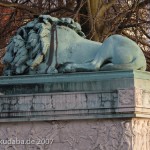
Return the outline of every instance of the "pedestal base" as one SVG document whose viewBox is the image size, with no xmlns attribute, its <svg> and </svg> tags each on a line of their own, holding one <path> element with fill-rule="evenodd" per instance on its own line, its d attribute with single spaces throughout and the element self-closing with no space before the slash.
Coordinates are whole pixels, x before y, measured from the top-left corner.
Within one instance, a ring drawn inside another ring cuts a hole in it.
<svg viewBox="0 0 150 150">
<path fill-rule="evenodd" d="M 12 77 L 1 77 L 0 80 L 0 130 L 0 149 L 3 150 L 51 150 L 149 150 L 150 148 L 150 74 L 146 72 L 132 71 L 119 71 L 117 72 L 102 72 L 92 73 L 70 74 L 53 76 L 49 75 L 41 75 L 37 77 L 32 76 Z"/>
</svg>

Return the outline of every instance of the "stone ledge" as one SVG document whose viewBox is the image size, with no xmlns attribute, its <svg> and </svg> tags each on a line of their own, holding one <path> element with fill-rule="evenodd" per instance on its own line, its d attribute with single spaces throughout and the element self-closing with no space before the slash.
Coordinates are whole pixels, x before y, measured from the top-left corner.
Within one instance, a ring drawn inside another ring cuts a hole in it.
<svg viewBox="0 0 150 150">
<path fill-rule="evenodd" d="M 50 75 L 31 76 L 5 77 L 0 77 L 0 122 L 15 121 L 33 121 L 66 120 L 87 119 L 110 118 L 130 118 L 137 117 L 150 118 L 150 89 L 144 87 L 144 83 L 150 83 L 150 78 L 149 73 L 145 72 L 133 71 L 119 71 L 115 72 L 102 72 L 86 73 L 59 75 L 54 76 Z M 140 80 L 140 84 L 138 84 L 138 80 Z"/>
<path fill-rule="evenodd" d="M 132 88 L 133 88 L 137 85 L 139 87 L 138 83 L 134 84 L 135 80 L 136 79 L 145 80 L 146 85 L 147 83 L 147 87 L 150 91 L 148 84 L 150 84 L 150 73 L 146 72 L 134 71 L 108 71 L 104 72 L 97 72 L 81 73 L 59 74 L 53 75 L 49 75 L 27 76 L 16 76 L 4 77 L 0 77 L 0 94 L 3 95 L 8 95 L 25 94 L 44 93 L 73 92 L 88 92 L 92 91 L 93 92 L 100 91 L 104 92 L 109 90 L 111 92 L 117 89 Z"/>
</svg>

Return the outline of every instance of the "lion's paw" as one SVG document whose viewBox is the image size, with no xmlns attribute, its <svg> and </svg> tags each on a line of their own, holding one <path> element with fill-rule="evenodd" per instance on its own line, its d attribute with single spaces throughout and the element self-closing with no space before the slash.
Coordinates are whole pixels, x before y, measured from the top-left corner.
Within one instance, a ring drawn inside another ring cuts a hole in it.
<svg viewBox="0 0 150 150">
<path fill-rule="evenodd" d="M 68 64 L 64 64 L 60 69 L 59 67 L 59 72 L 64 73 L 69 73 L 76 72 L 76 66 L 75 68 L 76 65 L 72 63 L 66 63 Z"/>
<path fill-rule="evenodd" d="M 47 74 L 53 74 L 58 73 L 58 70 L 54 67 L 49 67 L 47 71 Z"/>
</svg>

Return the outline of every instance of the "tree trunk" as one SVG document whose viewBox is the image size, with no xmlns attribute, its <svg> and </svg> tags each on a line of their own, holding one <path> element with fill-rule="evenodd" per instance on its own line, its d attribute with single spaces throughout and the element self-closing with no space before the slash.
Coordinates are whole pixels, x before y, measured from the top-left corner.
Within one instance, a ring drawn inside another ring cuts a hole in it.
<svg viewBox="0 0 150 150">
<path fill-rule="evenodd" d="M 101 41 L 102 39 L 103 34 L 108 31 L 108 26 L 105 26 L 105 21 L 104 23 L 106 11 L 114 4 L 116 0 L 111 0 L 107 3 L 102 0 L 88 0 L 88 10 L 90 18 L 90 22 L 92 29 L 93 33 L 93 37 L 92 39 L 96 41 Z"/>
</svg>

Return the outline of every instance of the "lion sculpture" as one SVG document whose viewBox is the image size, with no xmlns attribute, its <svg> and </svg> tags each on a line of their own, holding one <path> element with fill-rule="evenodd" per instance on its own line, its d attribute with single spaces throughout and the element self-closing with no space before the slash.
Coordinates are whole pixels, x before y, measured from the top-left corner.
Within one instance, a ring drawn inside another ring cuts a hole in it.
<svg viewBox="0 0 150 150">
<path fill-rule="evenodd" d="M 63 18 L 59 19 L 48 15 L 40 15 L 39 17 L 30 22 L 18 29 L 14 37 L 12 37 L 7 47 L 6 52 L 2 60 L 5 67 L 4 71 L 4 75 L 34 74 L 49 74 L 53 73 L 66 72 L 77 72 L 109 70 L 146 70 L 146 61 L 143 53 L 139 46 L 135 42 L 131 40 L 126 37 L 119 35 L 113 35 L 109 37 L 102 43 L 97 42 L 86 39 L 84 34 L 81 30 L 81 26 L 71 18 Z"/>
</svg>

